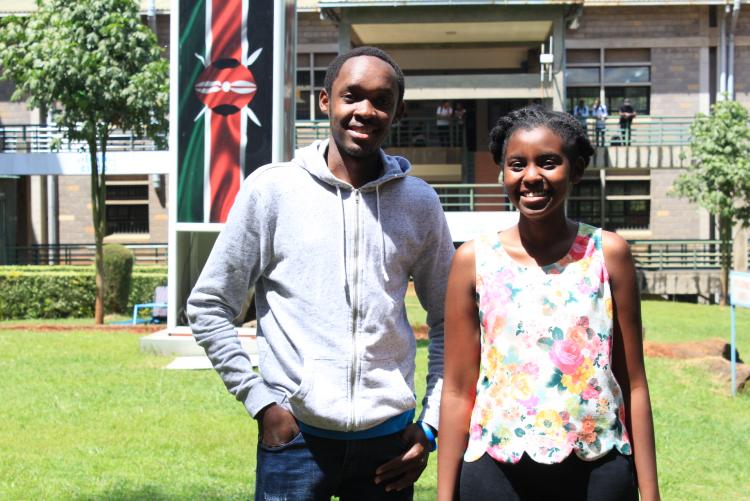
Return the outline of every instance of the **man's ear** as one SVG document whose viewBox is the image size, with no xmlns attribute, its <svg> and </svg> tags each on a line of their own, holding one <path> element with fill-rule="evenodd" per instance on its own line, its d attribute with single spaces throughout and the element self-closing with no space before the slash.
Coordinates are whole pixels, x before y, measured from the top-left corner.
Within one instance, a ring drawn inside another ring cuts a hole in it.
<svg viewBox="0 0 750 501">
<path fill-rule="evenodd" d="M 405 104 L 403 100 L 401 100 L 398 104 L 395 112 L 393 121 L 391 122 L 394 124 L 398 123 L 403 117 L 405 110 Z"/>
<path fill-rule="evenodd" d="M 327 91 L 324 89 L 322 89 L 319 95 L 319 106 L 321 110 L 322 111 L 327 114 L 328 114 L 329 110 L 329 97 Z"/>
</svg>

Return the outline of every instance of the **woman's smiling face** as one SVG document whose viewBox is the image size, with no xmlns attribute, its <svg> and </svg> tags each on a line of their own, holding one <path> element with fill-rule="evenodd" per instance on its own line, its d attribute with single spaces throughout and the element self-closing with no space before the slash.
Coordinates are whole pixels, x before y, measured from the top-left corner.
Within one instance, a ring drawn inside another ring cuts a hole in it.
<svg viewBox="0 0 750 501">
<path fill-rule="evenodd" d="M 537 220 L 560 212 L 564 214 L 565 202 L 571 185 L 579 181 L 583 173 L 583 164 L 571 166 L 564 149 L 564 144 L 561 137 L 548 128 L 543 126 L 530 129 L 517 129 L 508 140 L 502 167 L 503 183 L 510 200 L 523 216 L 529 219 Z"/>
</svg>

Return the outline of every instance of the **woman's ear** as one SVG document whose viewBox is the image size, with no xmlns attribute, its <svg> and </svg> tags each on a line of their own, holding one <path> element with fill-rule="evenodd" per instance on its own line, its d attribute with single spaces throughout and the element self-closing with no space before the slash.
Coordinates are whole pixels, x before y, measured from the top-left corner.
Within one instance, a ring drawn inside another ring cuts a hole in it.
<svg viewBox="0 0 750 501">
<path fill-rule="evenodd" d="M 575 162 L 571 166 L 571 171 L 570 180 L 571 184 L 578 184 L 581 180 L 583 176 L 586 165 L 582 157 L 578 157 Z"/>
</svg>

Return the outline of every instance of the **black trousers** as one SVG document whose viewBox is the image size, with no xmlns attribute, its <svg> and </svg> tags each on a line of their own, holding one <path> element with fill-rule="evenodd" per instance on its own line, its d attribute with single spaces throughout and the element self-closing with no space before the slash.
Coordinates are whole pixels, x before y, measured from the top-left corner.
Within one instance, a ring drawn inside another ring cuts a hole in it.
<svg viewBox="0 0 750 501">
<path fill-rule="evenodd" d="M 509 464 L 496 461 L 486 454 L 475 462 L 463 462 L 460 479 L 460 500 L 465 501 L 484 501 L 577 500 L 600 501 L 638 501 L 638 493 L 635 478 L 632 456 L 624 456 L 614 450 L 605 456 L 595 461 L 585 461 L 580 459 L 573 453 L 561 463 L 550 465 L 537 463 L 525 454 L 518 464 Z"/>
</svg>

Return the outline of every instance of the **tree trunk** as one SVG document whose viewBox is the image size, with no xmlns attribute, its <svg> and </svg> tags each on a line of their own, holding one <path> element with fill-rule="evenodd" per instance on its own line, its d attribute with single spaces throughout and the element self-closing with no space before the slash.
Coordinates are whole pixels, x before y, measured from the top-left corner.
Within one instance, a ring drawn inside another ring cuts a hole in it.
<svg viewBox="0 0 750 501">
<path fill-rule="evenodd" d="M 721 286 L 721 294 L 720 305 L 725 306 L 728 304 L 729 292 L 729 274 L 732 267 L 732 219 L 719 216 L 719 222 L 720 248 L 721 270 L 720 280 Z"/>
<path fill-rule="evenodd" d="M 104 323 L 104 272 L 103 241 L 105 230 L 105 200 L 104 165 L 100 174 L 97 153 L 98 149 L 97 140 L 97 128 L 95 123 L 91 125 L 92 132 L 88 135 L 87 142 L 89 147 L 91 168 L 91 192 L 92 222 L 94 230 L 95 242 L 95 281 L 96 291 L 94 316 L 95 324 L 100 325 Z"/>
</svg>

